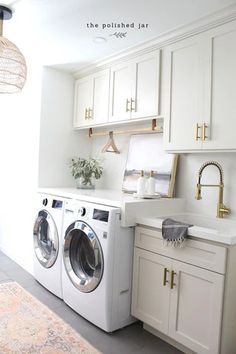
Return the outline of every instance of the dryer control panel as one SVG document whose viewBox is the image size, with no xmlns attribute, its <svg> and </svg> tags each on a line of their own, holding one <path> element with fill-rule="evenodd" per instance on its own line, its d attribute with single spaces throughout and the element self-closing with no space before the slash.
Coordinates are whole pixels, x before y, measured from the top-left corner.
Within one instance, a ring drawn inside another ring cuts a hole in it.
<svg viewBox="0 0 236 354">
<path fill-rule="evenodd" d="M 93 217 L 91 217 L 95 220 L 103 221 L 104 222 L 108 222 L 109 216 L 109 211 L 105 211 L 100 209 L 93 209 Z"/>
<path fill-rule="evenodd" d="M 89 209 L 82 206 L 78 211 L 79 215 L 82 216 L 86 216 L 91 218 L 95 220 L 103 221 L 104 222 L 108 222 L 109 216 L 109 211 L 107 211 L 95 208 L 91 209 L 89 207 Z"/>
</svg>

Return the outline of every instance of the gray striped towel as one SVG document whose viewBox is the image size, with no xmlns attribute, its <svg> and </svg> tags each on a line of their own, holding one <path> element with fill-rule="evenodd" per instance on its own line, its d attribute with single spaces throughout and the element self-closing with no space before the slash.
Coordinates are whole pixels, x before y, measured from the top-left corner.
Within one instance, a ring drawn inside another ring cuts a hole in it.
<svg viewBox="0 0 236 354">
<path fill-rule="evenodd" d="M 184 245 L 184 241 L 185 241 L 188 234 L 188 228 L 194 225 L 192 225 L 181 222 L 176 221 L 170 218 L 168 218 L 163 221 L 162 226 L 162 235 L 165 245 L 169 246 L 170 245 L 176 247 L 183 247 Z"/>
</svg>

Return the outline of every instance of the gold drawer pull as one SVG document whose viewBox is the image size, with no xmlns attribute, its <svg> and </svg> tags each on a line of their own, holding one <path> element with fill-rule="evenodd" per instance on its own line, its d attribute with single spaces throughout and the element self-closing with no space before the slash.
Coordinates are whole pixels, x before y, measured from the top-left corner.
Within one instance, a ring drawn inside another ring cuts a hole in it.
<svg viewBox="0 0 236 354">
<path fill-rule="evenodd" d="M 197 123 L 196 126 L 195 135 L 195 139 L 197 142 L 200 138 L 201 140 L 201 136 L 199 136 L 199 129 L 202 129 L 202 126 Z"/>
<path fill-rule="evenodd" d="M 206 134 L 206 130 L 208 127 L 208 126 L 205 122 L 203 125 L 203 139 L 202 140 L 204 141 L 209 138 L 208 137 Z"/>
<path fill-rule="evenodd" d="M 131 112 L 134 111 L 135 113 L 136 109 L 136 100 L 131 98 Z"/>
<path fill-rule="evenodd" d="M 85 119 L 86 121 L 89 117 L 89 112 L 87 108 L 85 110 Z"/>
<path fill-rule="evenodd" d="M 89 108 L 88 111 L 88 118 L 91 119 L 89 118 L 93 119 L 93 109 Z"/>
<path fill-rule="evenodd" d="M 126 112 L 130 112 L 129 103 L 130 105 L 131 101 L 127 99 L 126 100 Z"/>
<path fill-rule="evenodd" d="M 171 284 L 170 288 L 173 289 L 174 287 L 175 285 L 176 287 L 176 283 L 174 283 L 174 278 L 176 274 L 176 272 L 172 270 L 171 273 Z"/>
<path fill-rule="evenodd" d="M 165 266 L 164 270 L 163 285 L 163 287 L 164 285 L 165 287 L 168 282 L 167 278 L 167 274 L 169 271 Z"/>
</svg>

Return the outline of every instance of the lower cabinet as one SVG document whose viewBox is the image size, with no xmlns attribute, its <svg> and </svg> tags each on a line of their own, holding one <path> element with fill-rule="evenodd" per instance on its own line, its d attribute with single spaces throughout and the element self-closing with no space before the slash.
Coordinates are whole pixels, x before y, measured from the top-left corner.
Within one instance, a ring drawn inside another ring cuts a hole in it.
<svg viewBox="0 0 236 354">
<path fill-rule="evenodd" d="M 169 325 L 169 336 L 197 353 L 219 353 L 222 308 L 223 296 L 224 276 L 204 269 L 177 261 L 173 261 L 171 271 L 173 282 L 173 289 L 169 288 L 171 293 L 170 298 Z"/>
<path fill-rule="evenodd" d="M 168 287 L 163 285 L 164 271 L 171 268 L 171 260 L 167 258 L 141 249 L 135 248 L 134 257 L 134 271 L 133 284 L 132 307 L 132 314 L 146 323 L 166 334 L 168 334 L 168 321 L 169 313 L 170 291 Z"/>
<path fill-rule="evenodd" d="M 135 246 L 134 259 L 133 292 L 132 295 L 132 315 L 193 351 L 199 354 L 219 354 L 224 281 L 224 275 L 220 274 L 155 253 L 136 247 Z"/>
</svg>

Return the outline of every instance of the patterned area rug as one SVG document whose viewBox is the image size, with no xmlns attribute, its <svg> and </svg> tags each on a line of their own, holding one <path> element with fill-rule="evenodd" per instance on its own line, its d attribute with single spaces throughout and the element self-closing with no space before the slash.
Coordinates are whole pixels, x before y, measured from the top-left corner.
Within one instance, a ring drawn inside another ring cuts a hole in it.
<svg viewBox="0 0 236 354">
<path fill-rule="evenodd" d="M 66 353 L 77 354 L 102 354 L 94 348 L 73 329 L 61 319 L 19 285 L 16 282 L 0 283 L 0 354 L 31 354 L 35 353 L 44 354 L 62 354 Z"/>
</svg>

